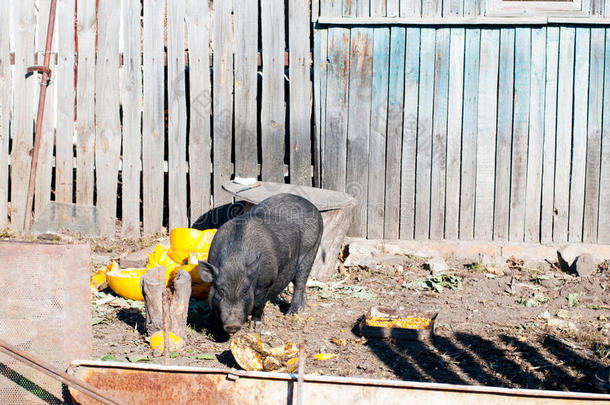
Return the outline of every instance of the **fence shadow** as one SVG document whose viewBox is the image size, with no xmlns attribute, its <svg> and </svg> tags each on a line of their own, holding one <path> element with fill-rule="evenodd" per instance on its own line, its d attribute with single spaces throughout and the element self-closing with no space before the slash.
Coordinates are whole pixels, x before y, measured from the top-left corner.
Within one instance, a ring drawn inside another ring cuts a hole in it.
<svg viewBox="0 0 610 405">
<path fill-rule="evenodd" d="M 18 372 L 13 369 L 9 366 L 3 363 L 0 363 L 0 378 L 6 378 L 20 388 L 16 388 L 12 393 L 7 390 L 2 390 L 3 403 L 25 403 L 32 398 L 26 396 L 26 392 L 38 398 L 47 404 L 56 405 L 60 405 L 64 403 L 61 399 L 57 398 L 56 396 Z M 0 385 L 5 386 L 7 385 L 3 380 Z"/>
<path fill-rule="evenodd" d="M 434 335 L 426 341 L 413 341 L 393 339 L 369 339 L 367 345 L 372 352 L 390 368 L 396 376 L 404 380 L 428 382 L 553 390 L 565 390 L 577 392 L 603 392 L 595 383 L 595 373 L 604 368 L 602 364 L 594 360 L 587 358 L 568 347 L 548 339 L 542 339 L 541 348 L 512 336 L 500 335 L 498 344 L 474 334 L 464 333 L 456 333 L 448 336 Z M 581 378 L 573 377 L 580 374 Z"/>
</svg>

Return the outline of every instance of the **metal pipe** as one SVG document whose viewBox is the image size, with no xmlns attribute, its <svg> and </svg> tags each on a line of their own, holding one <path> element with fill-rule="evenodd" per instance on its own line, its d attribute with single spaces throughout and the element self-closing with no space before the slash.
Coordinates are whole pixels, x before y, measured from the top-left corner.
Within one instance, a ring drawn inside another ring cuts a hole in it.
<svg viewBox="0 0 610 405">
<path fill-rule="evenodd" d="M 44 62 L 43 66 L 36 66 L 28 68 L 28 71 L 38 71 L 42 72 L 41 85 L 35 131 L 34 143 L 32 153 L 32 157 L 27 196 L 24 223 L 24 231 L 28 232 L 30 228 L 33 201 L 38 162 L 38 158 L 41 140 L 42 125 L 43 121 L 47 89 L 51 74 L 49 67 L 56 11 L 57 0 L 51 0 L 48 26 L 45 50 Z"/>
<path fill-rule="evenodd" d="M 35 357 L 20 350 L 1 339 L 0 340 L 0 351 L 15 359 L 23 362 L 33 368 L 49 376 L 58 380 L 62 383 L 78 390 L 104 404 L 111 405 L 120 405 L 121 403 L 109 397 L 105 393 L 94 386 L 79 380 L 74 377 Z"/>
<path fill-rule="evenodd" d="M 303 403 L 304 374 L 305 350 L 305 345 L 302 341 L 299 345 L 299 356 L 298 369 L 297 392 L 297 405 L 302 405 Z"/>
</svg>

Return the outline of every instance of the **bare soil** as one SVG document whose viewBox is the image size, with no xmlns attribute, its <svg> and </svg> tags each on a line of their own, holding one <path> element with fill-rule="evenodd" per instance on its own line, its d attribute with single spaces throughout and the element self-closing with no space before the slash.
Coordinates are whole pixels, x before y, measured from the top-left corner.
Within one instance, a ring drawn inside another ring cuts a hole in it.
<svg viewBox="0 0 610 405">
<path fill-rule="evenodd" d="M 309 357 L 305 364 L 305 373 L 326 375 L 540 389 L 599 392 L 594 375 L 602 368 L 610 365 L 610 273 L 606 262 L 588 279 L 563 273 L 555 266 L 545 269 L 528 269 L 515 262 L 501 269 L 486 268 L 477 264 L 448 260 L 452 274 L 462 280 L 459 287 L 440 291 L 423 289 L 422 280 L 431 275 L 425 268 L 423 258 L 387 254 L 371 267 L 356 266 L 345 268 L 341 265 L 335 279 L 325 283 L 315 283 L 307 290 L 308 306 L 296 316 L 284 316 L 290 297 L 290 288 L 276 300 L 267 304 L 261 333 L 264 341 L 273 346 L 289 341 L 305 343 L 308 354 L 333 353 L 336 357 L 321 361 Z M 125 361 L 149 361 L 161 363 L 161 359 L 154 358 L 145 337 L 143 304 L 123 299 L 107 290 L 92 297 L 94 358 Z M 206 302 L 191 300 L 185 350 L 171 355 L 170 364 L 225 368 L 239 368 L 230 351 L 227 336 L 219 330 L 210 317 Z M 439 313 L 432 338 L 422 341 L 407 341 L 391 339 L 361 338 L 358 323 L 371 306 L 393 307 L 414 315 L 435 312 Z M 96 265 L 128 248 L 133 249 L 155 242 L 150 240 L 128 242 L 96 241 L 92 244 Z M 247 326 L 237 334 L 253 331 Z"/>
</svg>

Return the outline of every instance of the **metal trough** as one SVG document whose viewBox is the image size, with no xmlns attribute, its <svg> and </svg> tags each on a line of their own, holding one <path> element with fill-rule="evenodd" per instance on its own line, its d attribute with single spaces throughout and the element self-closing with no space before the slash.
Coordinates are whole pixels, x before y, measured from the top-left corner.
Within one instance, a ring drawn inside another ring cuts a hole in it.
<svg viewBox="0 0 610 405">
<path fill-rule="evenodd" d="M 266 373 L 179 366 L 91 361 L 74 361 L 69 369 L 69 373 L 102 390 L 118 400 L 130 404 L 256 404 L 283 405 L 297 403 L 297 376 L 293 374 Z M 303 404 L 382 404 L 386 405 L 433 404 L 455 405 L 471 404 L 567 405 L 609 403 L 610 395 L 475 386 L 337 377 L 304 375 L 303 394 Z M 97 403 L 79 392 L 70 390 L 73 400 L 80 404 L 92 404 Z"/>
</svg>

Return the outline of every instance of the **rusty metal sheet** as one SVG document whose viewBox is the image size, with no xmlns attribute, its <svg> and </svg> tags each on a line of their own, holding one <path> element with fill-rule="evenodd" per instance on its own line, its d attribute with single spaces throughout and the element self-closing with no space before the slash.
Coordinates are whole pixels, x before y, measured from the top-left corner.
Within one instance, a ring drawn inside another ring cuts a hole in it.
<svg viewBox="0 0 610 405">
<path fill-rule="evenodd" d="M 89 276 L 90 249 L 87 244 L 69 245 L 43 243 L 0 241 L 0 298 L 0 336 L 9 343 L 24 351 L 37 355 L 61 369 L 66 369 L 73 359 L 90 357 L 92 348 Z M 63 396 L 61 383 L 4 355 L 0 355 L 0 395 L 5 403 L 57 403 Z"/>
<path fill-rule="evenodd" d="M 116 398 L 130 404 L 168 404 L 187 403 L 210 404 L 291 404 L 297 401 L 297 377 L 292 374 L 249 372 L 193 367 L 80 361 L 73 363 L 69 371 L 78 378 L 108 392 Z M 306 375 L 304 379 L 303 404 L 359 404 L 410 405 L 433 404 L 456 405 L 466 404 L 479 405 L 497 404 L 532 405 L 584 405 L 608 403 L 610 395 L 548 391 L 427 383 Z M 95 403 L 81 393 L 69 390 L 76 403 L 85 404 Z"/>
</svg>

